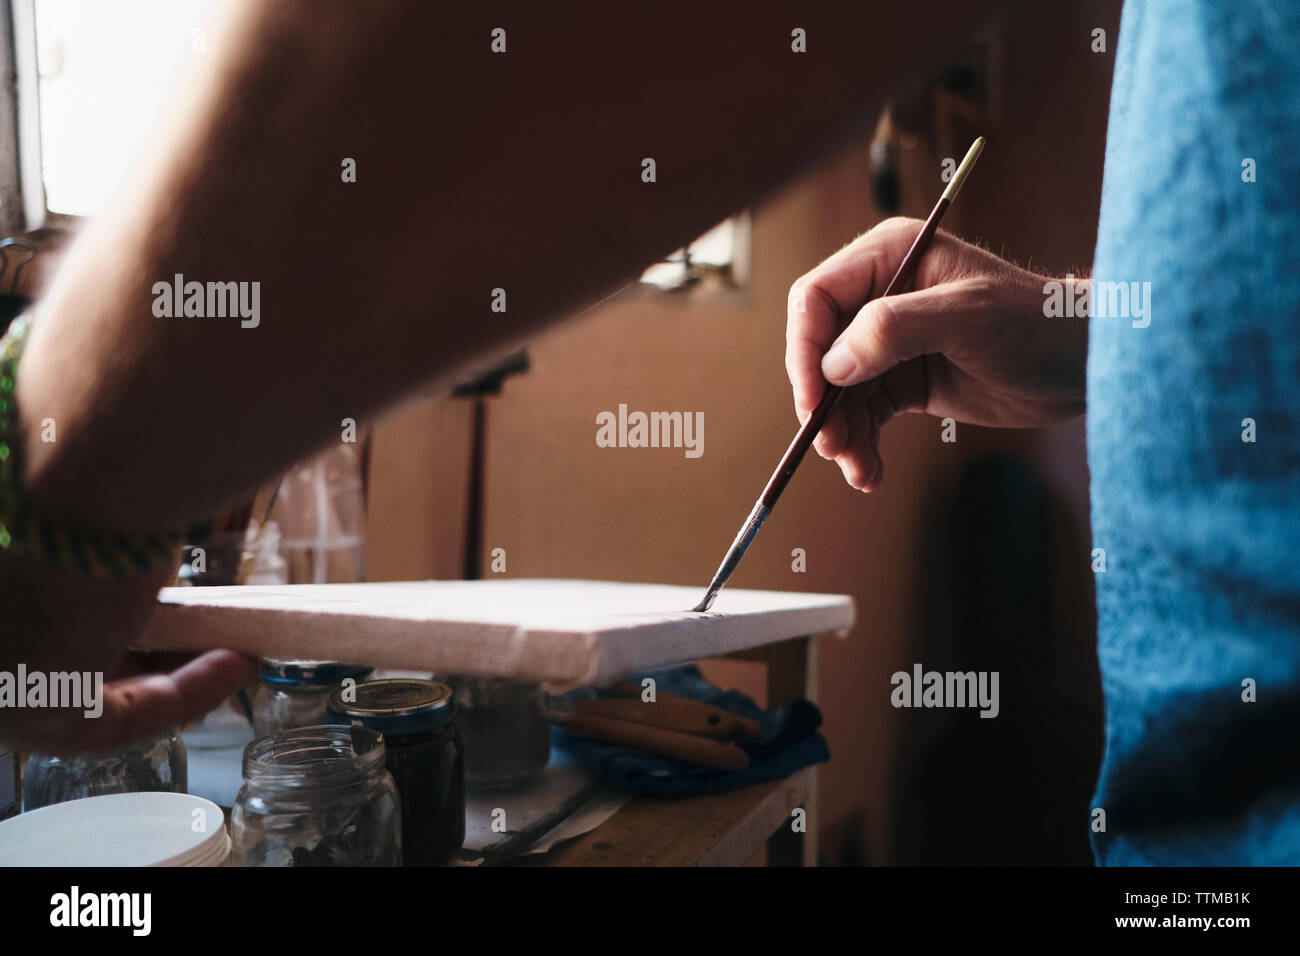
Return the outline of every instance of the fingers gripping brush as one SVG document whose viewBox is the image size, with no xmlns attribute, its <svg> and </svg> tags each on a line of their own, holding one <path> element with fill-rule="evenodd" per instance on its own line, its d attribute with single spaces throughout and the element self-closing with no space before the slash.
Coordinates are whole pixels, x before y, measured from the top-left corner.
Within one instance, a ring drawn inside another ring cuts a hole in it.
<svg viewBox="0 0 1300 956">
<path fill-rule="evenodd" d="M 800 428 L 724 557 L 708 588 L 705 598 L 691 610 L 697 612 L 708 611 L 742 559 L 817 435 L 824 425 L 844 391 L 844 387 L 828 385 L 822 399 Z M 973 143 L 900 264 L 897 271 L 882 295 L 889 296 L 901 290 L 911 279 L 934 234 L 941 219 L 956 196 L 983 149 L 985 140 L 979 136 Z"/>
</svg>

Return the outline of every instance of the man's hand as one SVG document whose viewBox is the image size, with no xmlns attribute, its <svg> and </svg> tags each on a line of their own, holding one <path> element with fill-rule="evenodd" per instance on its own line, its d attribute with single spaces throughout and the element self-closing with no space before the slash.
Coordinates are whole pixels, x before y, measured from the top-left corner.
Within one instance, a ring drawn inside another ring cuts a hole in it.
<svg viewBox="0 0 1300 956">
<path fill-rule="evenodd" d="M 989 426 L 1026 427 L 1050 424 L 1084 412 L 1087 318 L 1049 318 L 1044 315 L 1044 277 L 1019 268 L 986 251 L 943 232 L 936 233 L 917 270 L 913 291 L 879 299 L 922 226 L 921 220 L 897 218 L 884 221 L 796 281 L 790 291 L 785 365 L 793 387 L 796 414 L 802 423 L 821 398 L 827 383 L 853 387 L 844 395 L 814 444 L 819 454 L 838 463 L 852 488 L 873 491 L 883 479 L 883 464 L 878 450 L 880 429 L 897 413 L 918 412 Z"/>
</svg>

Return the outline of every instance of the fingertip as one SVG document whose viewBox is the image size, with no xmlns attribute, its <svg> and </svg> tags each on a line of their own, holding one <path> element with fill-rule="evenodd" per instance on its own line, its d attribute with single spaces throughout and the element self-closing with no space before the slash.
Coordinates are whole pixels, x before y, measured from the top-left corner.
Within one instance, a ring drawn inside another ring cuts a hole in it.
<svg viewBox="0 0 1300 956">
<path fill-rule="evenodd" d="M 854 470 L 849 460 L 845 457 L 836 458 L 836 463 L 840 469 L 845 482 L 852 488 L 856 489 L 859 485 L 855 480 Z"/>
<path fill-rule="evenodd" d="M 884 465 L 883 460 L 877 452 L 874 457 L 874 464 L 872 478 L 862 490 L 866 493 L 871 493 L 875 491 L 880 487 L 883 480 L 884 470 Z"/>
<path fill-rule="evenodd" d="M 844 451 L 847 441 L 847 427 L 841 410 L 836 408 L 828 418 L 814 442 L 815 446 L 819 446 L 819 454 L 828 459 L 834 459 Z"/>
<path fill-rule="evenodd" d="M 872 490 L 877 471 L 877 460 L 872 452 L 868 448 L 866 459 L 866 464 L 862 470 L 862 476 L 863 480 L 855 487 L 862 491 L 868 493 Z"/>
<path fill-rule="evenodd" d="M 800 401 L 799 389 L 795 387 L 793 395 L 793 406 L 798 424 L 802 427 L 806 422 L 811 413 L 811 409 Z"/>
<path fill-rule="evenodd" d="M 207 652 L 173 672 L 171 676 L 182 696 L 189 700 L 202 701 L 215 698 L 218 702 L 230 693 L 255 682 L 259 674 L 259 664 L 257 659 L 232 650 L 220 649 Z"/>
</svg>

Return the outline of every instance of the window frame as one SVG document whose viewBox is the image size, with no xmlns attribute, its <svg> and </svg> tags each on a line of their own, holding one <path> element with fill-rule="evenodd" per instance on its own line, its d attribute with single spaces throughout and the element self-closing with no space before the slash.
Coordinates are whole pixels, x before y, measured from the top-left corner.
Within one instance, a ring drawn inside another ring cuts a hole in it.
<svg viewBox="0 0 1300 956">
<path fill-rule="evenodd" d="M 70 218 L 51 213 L 47 208 L 42 172 L 39 101 L 39 80 L 35 23 L 35 0 L 0 0 L 0 74 L 5 80 L 0 86 L 0 220 L 6 234 L 27 233 L 67 223 Z"/>
</svg>

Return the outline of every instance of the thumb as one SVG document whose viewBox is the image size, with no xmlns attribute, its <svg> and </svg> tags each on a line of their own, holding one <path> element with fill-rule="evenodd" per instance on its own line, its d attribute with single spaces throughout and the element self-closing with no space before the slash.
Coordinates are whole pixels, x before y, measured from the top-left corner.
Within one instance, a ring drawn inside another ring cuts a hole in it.
<svg viewBox="0 0 1300 956">
<path fill-rule="evenodd" d="M 102 715 L 79 733 L 78 746 L 88 751 L 108 749 L 169 728 L 178 728 L 212 710 L 228 696 L 257 681 L 258 666 L 255 660 L 230 650 L 216 650 L 201 654 L 169 673 L 152 673 L 116 681 L 104 686 Z"/>
<path fill-rule="evenodd" d="M 960 280 L 917 291 L 874 299 L 863 307 L 822 358 L 821 373 L 831 384 L 848 387 L 879 376 L 905 361 L 926 354 L 946 352 L 962 331 L 970 331 L 971 296 Z"/>
</svg>

